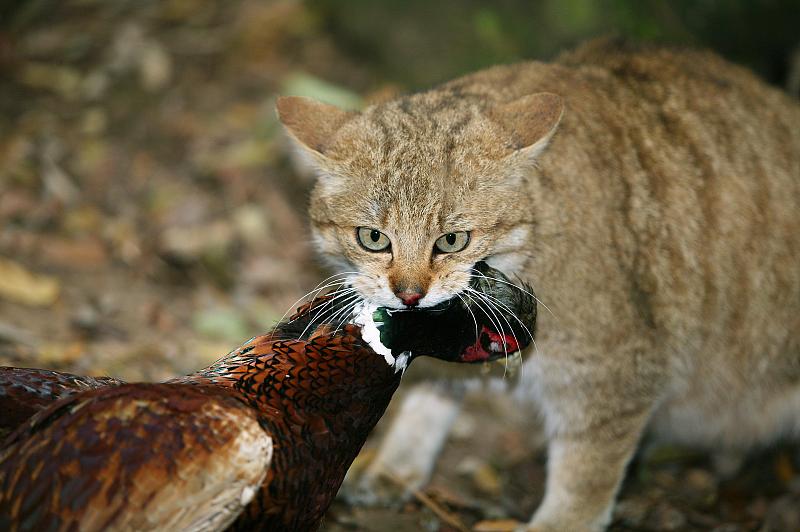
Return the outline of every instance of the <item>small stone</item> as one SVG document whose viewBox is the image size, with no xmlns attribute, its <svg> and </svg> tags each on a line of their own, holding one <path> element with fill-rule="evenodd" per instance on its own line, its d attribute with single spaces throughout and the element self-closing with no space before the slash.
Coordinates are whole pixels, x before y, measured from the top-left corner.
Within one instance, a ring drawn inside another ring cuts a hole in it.
<svg viewBox="0 0 800 532">
<path fill-rule="evenodd" d="M 80 191 L 73 181 L 72 177 L 56 162 L 56 158 L 47 153 L 43 153 L 41 166 L 42 176 L 47 193 L 61 202 L 68 205 L 76 203 L 80 196 Z"/>
<path fill-rule="evenodd" d="M 32 334 L 28 331 L 6 322 L 0 321 L 0 343 L 9 343 L 23 345 L 30 347 L 34 347 L 37 345 L 37 341 Z"/>
<path fill-rule="evenodd" d="M 755 497 L 755 498 L 747 504 L 746 511 L 747 515 L 755 519 L 763 520 L 769 509 L 769 502 L 764 496 Z"/>
<path fill-rule="evenodd" d="M 460 461 L 456 466 L 455 470 L 458 474 L 465 475 L 470 475 L 476 470 L 481 467 L 482 461 L 476 457 L 472 456 L 467 456 Z"/>
</svg>

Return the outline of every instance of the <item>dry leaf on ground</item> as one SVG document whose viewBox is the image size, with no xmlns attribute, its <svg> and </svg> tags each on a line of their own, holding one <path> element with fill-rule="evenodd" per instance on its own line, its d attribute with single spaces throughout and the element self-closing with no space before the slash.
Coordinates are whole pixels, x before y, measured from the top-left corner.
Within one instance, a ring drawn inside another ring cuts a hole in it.
<svg viewBox="0 0 800 532">
<path fill-rule="evenodd" d="M 10 301 L 27 305 L 44 307 L 52 305 L 58 298 L 60 291 L 60 283 L 56 278 L 32 272 L 20 264 L 9 259 L 0 258 L 0 297 Z"/>
</svg>

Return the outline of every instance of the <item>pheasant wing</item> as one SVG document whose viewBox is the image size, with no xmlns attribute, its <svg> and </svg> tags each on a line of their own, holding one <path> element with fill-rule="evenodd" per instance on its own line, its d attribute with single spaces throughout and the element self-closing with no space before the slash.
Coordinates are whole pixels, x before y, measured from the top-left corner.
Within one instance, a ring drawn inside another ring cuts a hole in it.
<svg viewBox="0 0 800 532">
<path fill-rule="evenodd" d="M 72 394 L 107 385 L 122 384 L 119 380 L 108 377 L 87 377 L 43 369 L 4 367 L 0 367 L 0 411 L 4 413 L 0 418 L 0 442 L 11 432 L 37 412 L 45 408 L 60 398 Z"/>
<path fill-rule="evenodd" d="M 11 435 L 0 453 L 0 530 L 50 530 L 79 529 L 84 531 L 114 529 L 139 530 L 211 530 L 224 528 L 233 521 L 258 491 L 266 475 L 272 457 L 272 440 L 259 425 L 254 413 L 237 398 L 213 388 L 183 384 L 135 384 L 95 389 L 62 399 L 35 416 Z"/>
</svg>

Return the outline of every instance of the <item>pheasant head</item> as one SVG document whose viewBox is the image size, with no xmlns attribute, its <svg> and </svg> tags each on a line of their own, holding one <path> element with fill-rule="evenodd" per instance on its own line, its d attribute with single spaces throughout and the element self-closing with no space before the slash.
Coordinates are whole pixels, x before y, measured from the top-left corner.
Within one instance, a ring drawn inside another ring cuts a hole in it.
<svg viewBox="0 0 800 532">
<path fill-rule="evenodd" d="M 404 369 L 410 360 L 419 356 L 428 356 L 454 362 L 486 362 L 518 353 L 532 342 L 535 330 L 537 306 L 536 299 L 530 286 L 511 282 L 504 274 L 481 261 L 476 265 L 468 288 L 453 298 L 430 308 L 390 309 L 359 300 L 348 310 L 338 301 L 348 301 L 339 294 L 350 292 L 347 287 L 318 298 L 298 309 L 297 313 L 275 333 L 281 336 L 301 339 L 333 331 L 347 322 L 360 326 L 362 340 L 398 370 Z"/>
</svg>

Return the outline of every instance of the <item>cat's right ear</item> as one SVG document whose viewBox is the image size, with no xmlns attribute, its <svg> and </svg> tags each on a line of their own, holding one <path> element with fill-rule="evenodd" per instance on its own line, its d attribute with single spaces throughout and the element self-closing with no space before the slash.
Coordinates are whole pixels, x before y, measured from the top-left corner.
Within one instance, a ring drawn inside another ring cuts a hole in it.
<svg viewBox="0 0 800 532">
<path fill-rule="evenodd" d="M 521 152 L 534 159 L 544 150 L 557 129 L 564 112 L 564 101 L 558 94 L 542 92 L 525 96 L 504 104 L 497 105 L 490 110 L 490 117 L 509 134 L 514 152 Z"/>
<path fill-rule="evenodd" d="M 346 111 L 332 105 L 327 104 L 308 98 L 296 96 L 287 96 L 277 98 L 276 106 L 279 119 L 299 148 L 305 151 L 315 159 L 325 155 L 325 151 L 338 130 L 351 118 L 355 116 L 356 112 Z"/>
</svg>

